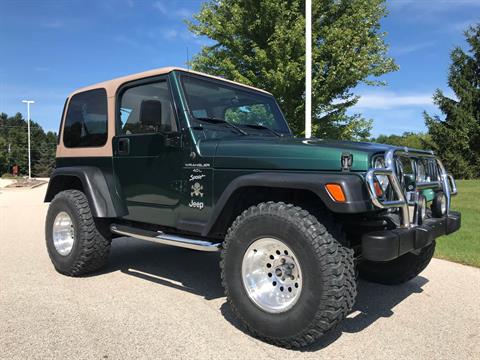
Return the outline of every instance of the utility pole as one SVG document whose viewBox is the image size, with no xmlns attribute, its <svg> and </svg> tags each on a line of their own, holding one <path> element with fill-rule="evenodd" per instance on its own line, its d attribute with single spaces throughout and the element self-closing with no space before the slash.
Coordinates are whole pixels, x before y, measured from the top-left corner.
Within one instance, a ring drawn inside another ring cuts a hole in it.
<svg viewBox="0 0 480 360">
<path fill-rule="evenodd" d="M 31 145 L 30 126 L 30 104 L 36 103 L 32 100 L 22 100 L 22 102 L 27 104 L 27 118 L 28 138 L 28 176 L 30 180 L 31 178 Z"/>
<path fill-rule="evenodd" d="M 312 137 L 312 0 L 305 0 L 305 137 L 308 138 Z"/>
<path fill-rule="evenodd" d="M 9 143 L 8 146 L 8 171 L 10 174 L 12 170 L 11 165 L 11 143 Z"/>
<path fill-rule="evenodd" d="M 306 24 L 305 29 L 306 42 L 305 63 L 306 70 L 305 93 L 305 137 L 310 139 L 312 130 L 311 128 L 312 104 L 312 0 L 305 0 L 305 20 Z"/>
</svg>

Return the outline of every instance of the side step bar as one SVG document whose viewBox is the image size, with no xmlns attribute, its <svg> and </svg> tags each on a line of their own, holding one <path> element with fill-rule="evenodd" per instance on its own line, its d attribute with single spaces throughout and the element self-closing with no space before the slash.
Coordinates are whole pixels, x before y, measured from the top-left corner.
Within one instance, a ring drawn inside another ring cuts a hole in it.
<svg viewBox="0 0 480 360">
<path fill-rule="evenodd" d="M 152 231 L 121 225 L 113 224 L 109 227 L 112 232 L 120 235 L 127 236 L 143 240 L 150 241 L 162 244 L 196 250 L 202 251 L 213 252 L 221 251 L 221 243 L 215 243 L 203 240 L 194 239 L 181 236 Z"/>
</svg>

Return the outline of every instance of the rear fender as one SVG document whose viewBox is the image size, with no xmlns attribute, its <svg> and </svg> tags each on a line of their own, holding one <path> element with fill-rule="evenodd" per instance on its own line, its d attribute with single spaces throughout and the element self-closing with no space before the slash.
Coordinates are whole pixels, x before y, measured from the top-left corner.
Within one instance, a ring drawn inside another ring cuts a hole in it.
<svg viewBox="0 0 480 360">
<path fill-rule="evenodd" d="M 55 169 L 50 180 L 44 201 L 48 202 L 52 201 L 56 194 L 64 190 L 77 189 L 81 183 L 80 190 L 84 192 L 88 200 L 93 216 L 100 218 L 114 218 L 127 215 L 128 211 L 125 203 L 116 191 L 115 181 L 112 174 L 106 174 L 99 167 L 81 166 L 74 167 L 63 167 Z"/>
</svg>

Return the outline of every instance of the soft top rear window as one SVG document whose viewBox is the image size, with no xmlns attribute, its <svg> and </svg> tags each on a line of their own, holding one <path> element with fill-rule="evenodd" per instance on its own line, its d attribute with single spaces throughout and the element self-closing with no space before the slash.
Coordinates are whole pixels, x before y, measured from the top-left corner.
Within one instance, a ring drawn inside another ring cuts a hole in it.
<svg viewBox="0 0 480 360">
<path fill-rule="evenodd" d="M 107 95 L 105 89 L 94 89 L 73 95 L 69 103 L 64 128 L 63 141 L 65 146 L 70 148 L 83 147 L 99 147 L 105 145 L 107 138 L 108 117 L 107 112 Z"/>
</svg>

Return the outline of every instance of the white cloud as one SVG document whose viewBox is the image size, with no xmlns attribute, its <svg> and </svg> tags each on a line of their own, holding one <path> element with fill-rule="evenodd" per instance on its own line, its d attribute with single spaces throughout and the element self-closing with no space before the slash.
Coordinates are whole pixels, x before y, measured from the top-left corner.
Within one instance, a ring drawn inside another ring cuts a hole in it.
<svg viewBox="0 0 480 360">
<path fill-rule="evenodd" d="M 463 13 L 474 14 L 478 13 L 480 5 L 480 0 L 395 0 L 386 1 L 391 14 L 395 14 L 402 17 L 402 21 L 420 23 L 422 26 L 435 24 L 438 29 L 445 33 L 458 32 L 457 28 L 462 27 L 461 23 L 453 24 L 456 15 Z M 474 24 L 479 19 L 473 19 Z"/>
<path fill-rule="evenodd" d="M 378 92 L 374 93 L 362 94 L 358 102 L 354 107 L 358 109 L 387 109 L 416 106 L 432 106 L 433 104 L 432 96 L 433 92 L 428 93 L 410 94 L 398 94 L 391 92 Z"/>
<path fill-rule="evenodd" d="M 458 9 L 459 6 L 471 6 L 476 7 L 480 6 L 480 1 L 476 0 L 436 0 L 432 1 L 418 0 L 393 0 L 388 3 L 393 8 L 397 8 L 415 10 L 419 10 L 431 13 L 434 13 L 450 11 L 452 9 Z"/>
<path fill-rule="evenodd" d="M 469 26 L 474 25 L 477 21 L 478 23 L 478 19 L 472 19 L 474 18 L 466 20 L 456 22 L 448 23 L 444 29 L 447 32 L 457 33 L 461 33 L 469 28 Z"/>
<path fill-rule="evenodd" d="M 190 18 L 193 14 L 193 12 L 186 8 L 180 8 L 175 11 L 175 15 L 182 18 Z"/>
<path fill-rule="evenodd" d="M 379 110 L 375 110 L 370 114 L 363 114 L 365 117 L 374 119 L 372 135 L 376 137 L 381 134 L 397 134 L 399 135 L 407 131 L 416 132 L 425 132 L 426 130 L 422 110 L 416 109 L 400 108 L 402 109 Z"/>
<path fill-rule="evenodd" d="M 161 13 L 161 14 L 165 14 L 167 13 L 167 9 L 163 2 L 159 1 L 155 1 L 152 6 L 154 6 L 152 7 Z"/>
<path fill-rule="evenodd" d="M 164 38 L 171 40 L 171 39 L 175 39 L 179 34 L 177 30 L 173 29 L 170 29 L 163 31 L 162 34 Z"/>
<path fill-rule="evenodd" d="M 427 42 L 412 43 L 412 44 L 393 46 L 392 47 L 390 51 L 391 55 L 396 56 L 408 54 L 428 48 L 433 46 L 437 43 L 434 41 L 425 41 Z"/>
<path fill-rule="evenodd" d="M 187 8 L 183 7 L 177 8 L 174 7 L 172 10 L 172 5 L 167 2 L 160 0 L 158 0 L 152 3 L 153 8 L 159 12 L 163 15 L 167 15 L 170 17 L 176 17 L 184 19 L 185 18 L 190 18 L 193 14 L 193 12 Z"/>
</svg>

